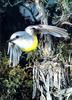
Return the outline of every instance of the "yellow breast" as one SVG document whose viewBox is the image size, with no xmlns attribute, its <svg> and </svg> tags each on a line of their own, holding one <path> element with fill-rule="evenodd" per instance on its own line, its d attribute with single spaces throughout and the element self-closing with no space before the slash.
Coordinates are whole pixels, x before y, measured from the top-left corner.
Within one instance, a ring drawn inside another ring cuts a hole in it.
<svg viewBox="0 0 72 100">
<path fill-rule="evenodd" d="M 36 49 L 38 45 L 38 41 L 37 36 L 34 35 L 34 40 L 31 46 L 27 48 L 23 48 L 20 50 L 27 52 L 28 52 L 32 51 Z"/>
</svg>

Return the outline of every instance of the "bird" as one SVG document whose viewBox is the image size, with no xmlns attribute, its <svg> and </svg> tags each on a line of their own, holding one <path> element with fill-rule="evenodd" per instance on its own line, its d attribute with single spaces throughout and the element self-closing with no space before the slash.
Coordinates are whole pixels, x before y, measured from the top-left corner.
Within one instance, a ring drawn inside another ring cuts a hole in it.
<svg viewBox="0 0 72 100">
<path fill-rule="evenodd" d="M 25 53 L 31 52 L 37 49 L 39 43 L 38 39 L 37 34 L 47 34 L 51 35 L 55 37 L 68 39 L 69 37 L 67 30 L 65 30 L 65 29 L 54 26 L 48 25 L 44 25 L 40 24 L 38 25 L 31 25 L 26 27 L 24 31 L 19 31 L 12 34 L 10 38 L 7 42 L 8 42 L 8 49 L 9 61 L 9 65 L 10 65 L 14 66 L 12 67 L 17 66 L 18 62 L 19 64 L 20 57 L 22 53 L 23 52 L 27 52 Z"/>
</svg>

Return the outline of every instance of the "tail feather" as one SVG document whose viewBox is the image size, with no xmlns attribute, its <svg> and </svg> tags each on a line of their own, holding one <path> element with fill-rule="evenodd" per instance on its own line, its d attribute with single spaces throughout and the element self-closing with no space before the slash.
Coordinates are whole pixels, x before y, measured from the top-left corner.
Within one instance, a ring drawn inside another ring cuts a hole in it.
<svg viewBox="0 0 72 100">
<path fill-rule="evenodd" d="M 12 64 L 13 67 L 17 65 L 19 62 L 20 57 L 22 53 L 22 52 L 18 46 L 12 43 L 9 43 L 8 48 L 9 60 L 9 66 L 11 66 Z"/>
</svg>

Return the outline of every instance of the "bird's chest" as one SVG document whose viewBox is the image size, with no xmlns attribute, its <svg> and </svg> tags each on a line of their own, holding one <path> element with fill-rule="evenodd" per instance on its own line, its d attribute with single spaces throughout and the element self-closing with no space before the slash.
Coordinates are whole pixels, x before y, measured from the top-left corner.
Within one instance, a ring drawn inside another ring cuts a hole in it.
<svg viewBox="0 0 72 100">
<path fill-rule="evenodd" d="M 21 38 L 15 41 L 15 44 L 19 46 L 22 51 L 29 52 L 36 49 L 38 44 L 38 41 L 36 36 L 32 37 L 26 38 Z"/>
</svg>

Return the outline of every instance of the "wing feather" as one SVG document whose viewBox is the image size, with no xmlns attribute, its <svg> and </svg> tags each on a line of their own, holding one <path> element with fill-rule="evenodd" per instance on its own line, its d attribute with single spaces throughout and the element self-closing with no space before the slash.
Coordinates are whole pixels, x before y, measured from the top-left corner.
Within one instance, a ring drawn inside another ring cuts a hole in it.
<svg viewBox="0 0 72 100">
<path fill-rule="evenodd" d="M 9 66 L 11 66 L 11 63 L 13 67 L 17 65 L 19 62 L 20 57 L 22 53 L 22 52 L 18 46 L 11 43 L 9 43 L 8 48 L 9 60 Z"/>
<path fill-rule="evenodd" d="M 46 25 L 37 25 L 35 26 L 30 26 L 30 29 L 32 29 L 32 28 L 38 31 L 39 32 L 44 33 L 42 34 L 47 34 L 52 35 L 56 37 L 58 37 L 69 38 L 67 30 L 65 30 L 65 29 L 54 26 Z M 28 28 L 29 28 L 29 27 L 28 26 Z"/>
</svg>

